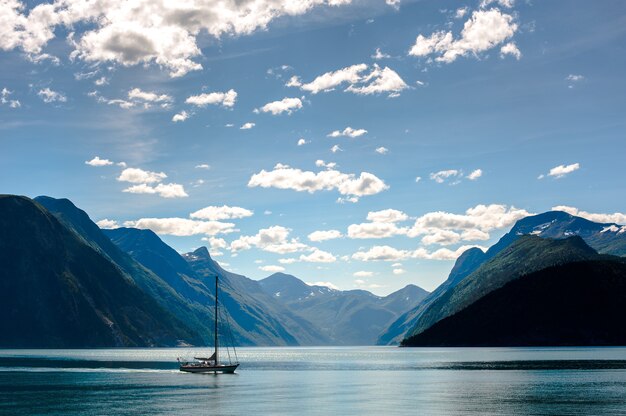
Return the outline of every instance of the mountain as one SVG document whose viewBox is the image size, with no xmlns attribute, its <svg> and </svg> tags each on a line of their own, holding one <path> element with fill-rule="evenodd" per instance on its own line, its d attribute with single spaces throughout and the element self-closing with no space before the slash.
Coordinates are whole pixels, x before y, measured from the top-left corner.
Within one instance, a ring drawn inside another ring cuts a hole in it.
<svg viewBox="0 0 626 416">
<path fill-rule="evenodd" d="M 626 255 L 626 227 L 611 223 L 597 223 L 559 211 L 551 211 L 544 213 L 526 217 L 516 222 L 510 231 L 484 253 L 478 248 L 469 249 L 458 258 L 447 280 L 434 291 L 419 305 L 401 316 L 395 321 L 382 333 L 376 343 L 384 345 L 395 344 L 401 341 L 420 318 L 429 305 L 435 301 L 483 264 L 524 235 L 533 235 L 544 238 L 560 239 L 577 235 L 584 239 L 587 244 L 601 253 L 621 256 Z"/>
<path fill-rule="evenodd" d="M 191 253 L 182 255 L 197 275 L 203 278 L 212 280 L 217 273 L 224 283 L 224 290 L 231 302 L 227 307 L 232 313 L 235 321 L 241 322 L 243 329 L 250 331 L 264 331 L 276 337 L 281 337 L 285 340 L 279 344 L 269 344 L 273 345 L 329 345 L 331 340 L 310 322 L 287 308 L 265 293 L 259 282 L 237 274 L 226 271 L 215 261 L 211 258 L 206 247 L 201 247 Z M 240 320 L 240 316 L 249 318 Z"/>
<path fill-rule="evenodd" d="M 186 291 L 178 292 L 182 288 L 175 282 L 165 280 L 141 264 L 111 241 L 107 235 L 92 221 L 86 212 L 80 209 L 67 199 L 57 199 L 45 196 L 41 196 L 34 199 L 56 217 L 59 221 L 72 231 L 86 244 L 119 267 L 122 272 L 145 292 L 158 302 L 163 308 L 169 311 L 195 331 L 205 344 L 212 341 L 212 327 L 207 320 L 206 311 L 196 308 L 185 296 Z"/>
<path fill-rule="evenodd" d="M 308 285 L 295 277 L 284 273 L 276 273 L 258 282 L 266 293 L 281 302 L 291 310 L 311 322 L 331 339 L 332 345 L 372 345 L 381 331 L 402 313 L 412 308 L 424 299 L 428 293 L 417 286 L 410 285 L 385 297 L 376 296 L 367 291 L 359 290 L 339 291 L 322 286 Z"/>
<path fill-rule="evenodd" d="M 38 203 L 26 197 L 2 195 L 0 201 L 0 289 L 3 299 L 0 303 L 0 348 L 58 348 L 174 346 L 180 343 L 195 343 L 201 341 L 185 323 L 177 319 L 144 292 L 108 258 L 92 247 Z"/>
<path fill-rule="evenodd" d="M 506 284 L 482 297 L 464 309 L 436 323 L 424 331 L 403 341 L 403 346 L 541 346 L 626 345 L 626 329 L 623 324 L 623 318 L 626 314 L 626 263 L 623 259 L 599 260 L 575 262 L 550 267 L 528 274 Z"/>
<path fill-rule="evenodd" d="M 578 261 L 596 259 L 599 255 L 587 245 L 581 237 L 575 236 L 560 240 L 547 239 L 531 235 L 523 235 L 493 258 L 484 263 L 475 271 L 430 304 L 410 331 L 408 337 L 417 334 L 444 318 L 458 312 L 488 293 L 521 276 L 552 266 Z"/>
</svg>

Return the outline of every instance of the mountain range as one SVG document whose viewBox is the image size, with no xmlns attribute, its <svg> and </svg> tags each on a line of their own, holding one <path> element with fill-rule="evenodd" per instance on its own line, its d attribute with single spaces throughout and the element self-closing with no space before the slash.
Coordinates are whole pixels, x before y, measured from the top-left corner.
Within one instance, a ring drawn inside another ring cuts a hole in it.
<svg viewBox="0 0 626 416">
<path fill-rule="evenodd" d="M 237 345 L 347 345 L 400 344 L 407 346 L 541 345 L 622 345 L 626 340 L 618 320 L 624 313 L 626 262 L 626 226 L 598 223 L 557 211 L 522 218 L 500 240 L 486 251 L 473 247 L 459 256 L 447 279 L 432 294 L 412 284 L 383 298 L 363 290 L 342 291 L 306 283 L 292 275 L 277 273 L 258 281 L 224 270 L 203 246 L 189 253 L 179 254 L 151 231 L 129 228 L 102 230 L 86 214 L 67 199 L 2 195 L 0 199 L 0 294 L 0 347 L 25 348 L 78 348 L 85 347 L 206 345 L 211 342 L 216 275 L 220 280 L 220 299 Z"/>
</svg>

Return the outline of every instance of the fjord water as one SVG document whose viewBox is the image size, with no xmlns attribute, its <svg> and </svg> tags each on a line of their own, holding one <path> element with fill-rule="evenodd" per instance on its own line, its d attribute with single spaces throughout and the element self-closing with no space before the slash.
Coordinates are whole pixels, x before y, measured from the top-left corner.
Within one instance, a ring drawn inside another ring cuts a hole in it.
<svg viewBox="0 0 626 416">
<path fill-rule="evenodd" d="M 191 357 L 207 351 L 190 349 L 9 350 L 0 350 L 0 415 L 135 415 L 139 414 L 230 415 L 257 414 L 263 415 L 382 414 L 474 415 L 503 414 L 626 414 L 626 348 L 455 348 L 445 349 L 377 347 L 301 348 L 243 348 L 238 350 L 241 367 L 235 375 L 205 375 L 181 373 L 177 370 L 176 357 Z"/>
</svg>

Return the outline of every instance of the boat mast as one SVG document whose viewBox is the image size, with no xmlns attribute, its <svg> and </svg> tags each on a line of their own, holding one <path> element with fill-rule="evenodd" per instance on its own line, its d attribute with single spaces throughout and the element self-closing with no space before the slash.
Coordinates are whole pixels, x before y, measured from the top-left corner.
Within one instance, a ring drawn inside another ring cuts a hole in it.
<svg viewBox="0 0 626 416">
<path fill-rule="evenodd" d="M 215 281 L 215 321 L 214 334 L 215 356 L 215 365 L 219 364 L 218 363 L 218 275 L 216 272 Z"/>
</svg>

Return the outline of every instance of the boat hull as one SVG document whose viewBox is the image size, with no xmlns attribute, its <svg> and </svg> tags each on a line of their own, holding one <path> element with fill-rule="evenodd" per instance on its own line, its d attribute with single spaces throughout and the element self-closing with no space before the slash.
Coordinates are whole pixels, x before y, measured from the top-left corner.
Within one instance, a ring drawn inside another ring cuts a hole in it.
<svg viewBox="0 0 626 416">
<path fill-rule="evenodd" d="M 230 365 L 219 365 L 215 366 L 209 365 L 180 365 L 180 371 L 192 373 L 215 373 L 213 374 L 222 373 L 234 373 L 237 368 L 240 364 L 234 364 Z"/>
</svg>

